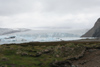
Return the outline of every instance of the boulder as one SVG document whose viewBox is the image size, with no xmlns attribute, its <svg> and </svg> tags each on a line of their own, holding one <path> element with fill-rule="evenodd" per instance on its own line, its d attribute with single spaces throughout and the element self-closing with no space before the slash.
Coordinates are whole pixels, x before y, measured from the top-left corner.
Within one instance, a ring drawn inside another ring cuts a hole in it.
<svg viewBox="0 0 100 67">
<path fill-rule="evenodd" d="M 51 63 L 50 66 L 53 67 L 71 67 L 71 63 L 70 63 L 66 61 L 55 61 Z"/>
</svg>

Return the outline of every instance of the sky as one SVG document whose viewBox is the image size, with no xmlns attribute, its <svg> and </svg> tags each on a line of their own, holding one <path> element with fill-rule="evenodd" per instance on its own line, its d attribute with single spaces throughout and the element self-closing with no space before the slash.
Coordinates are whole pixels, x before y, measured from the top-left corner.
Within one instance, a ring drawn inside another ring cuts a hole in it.
<svg viewBox="0 0 100 67">
<path fill-rule="evenodd" d="M 93 27 L 93 26 L 96 21 L 100 16 L 100 0 L 0 0 L 0 28 L 26 28 L 43 27 L 45 28 L 50 27 L 57 27 L 61 28 L 59 27 L 74 28 L 89 28 Z"/>
</svg>

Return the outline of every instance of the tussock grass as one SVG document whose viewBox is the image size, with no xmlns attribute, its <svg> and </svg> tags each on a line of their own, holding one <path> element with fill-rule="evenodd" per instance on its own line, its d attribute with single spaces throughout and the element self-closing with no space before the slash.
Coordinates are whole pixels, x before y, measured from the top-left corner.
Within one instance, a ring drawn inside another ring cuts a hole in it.
<svg viewBox="0 0 100 67">
<path fill-rule="evenodd" d="M 19 67 L 50 67 L 50 63 L 56 62 L 59 61 L 66 61 L 64 60 L 68 61 L 73 58 L 76 59 L 83 55 L 83 54 L 85 50 L 85 49 L 96 48 L 100 48 L 100 42 L 83 42 L 71 41 L 67 42 L 61 41 L 63 42 L 38 42 L 18 44 L 8 44 L 0 45 L 0 66 L 9 67 L 14 67 L 12 66 Z"/>
</svg>

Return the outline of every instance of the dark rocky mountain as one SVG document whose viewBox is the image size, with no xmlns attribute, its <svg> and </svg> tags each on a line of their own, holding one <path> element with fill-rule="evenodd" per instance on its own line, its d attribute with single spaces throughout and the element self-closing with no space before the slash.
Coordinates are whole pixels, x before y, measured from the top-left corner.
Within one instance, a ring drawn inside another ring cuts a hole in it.
<svg viewBox="0 0 100 67">
<path fill-rule="evenodd" d="M 100 37 L 100 17 L 96 22 L 94 26 L 86 33 L 83 35 L 81 36 L 84 37 Z"/>
</svg>

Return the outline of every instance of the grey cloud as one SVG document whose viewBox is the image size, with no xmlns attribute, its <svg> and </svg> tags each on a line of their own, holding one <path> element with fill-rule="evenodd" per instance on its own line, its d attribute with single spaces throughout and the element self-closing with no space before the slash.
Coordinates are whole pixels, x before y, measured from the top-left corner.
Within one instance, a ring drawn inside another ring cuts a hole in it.
<svg viewBox="0 0 100 67">
<path fill-rule="evenodd" d="M 24 13 L 29 12 L 34 12 L 35 10 L 35 8 L 38 8 L 39 8 L 39 7 L 36 7 L 36 5 L 36 4 L 34 3 L 39 2 L 42 4 L 42 7 L 40 5 L 40 8 L 41 8 L 43 7 L 45 9 L 41 9 L 41 11 L 42 12 L 49 12 L 62 14 L 65 13 L 63 14 L 68 13 L 75 13 L 85 11 L 85 9 L 89 9 L 89 8 L 93 9 L 97 6 L 100 6 L 100 0 L 86 0 L 88 1 L 82 0 L 76 0 L 78 1 L 74 0 L 0 0 L 0 15 L 8 15 L 22 13 L 26 12 Z M 89 12 L 89 11 L 90 10 L 86 11 Z"/>
<path fill-rule="evenodd" d="M 62 27 L 91 27 L 95 22 L 98 17 L 100 17 L 100 0 L 0 0 L 0 25 L 4 26 L 5 27 L 45 27 L 49 26 Z"/>
<path fill-rule="evenodd" d="M 0 15 L 9 15 L 21 13 L 29 12 L 33 10 L 33 8 L 34 10 L 33 5 L 35 2 L 34 0 L 0 0 Z"/>
<path fill-rule="evenodd" d="M 96 1 L 92 0 L 76 0 L 78 1 L 74 0 L 44 0 L 44 5 L 46 6 L 45 11 L 50 12 L 59 13 L 63 14 L 62 13 L 66 14 L 64 13 L 73 13 L 82 12 L 86 10 L 84 9 L 90 9 L 88 8 L 93 9 L 95 8 L 95 7 L 100 6 L 99 2 L 100 4 L 100 0 L 94 0 Z M 86 11 L 89 12 L 89 11 L 90 10 Z M 95 10 L 93 10 L 93 11 L 94 11 Z"/>
</svg>

